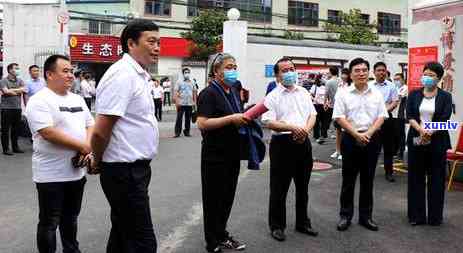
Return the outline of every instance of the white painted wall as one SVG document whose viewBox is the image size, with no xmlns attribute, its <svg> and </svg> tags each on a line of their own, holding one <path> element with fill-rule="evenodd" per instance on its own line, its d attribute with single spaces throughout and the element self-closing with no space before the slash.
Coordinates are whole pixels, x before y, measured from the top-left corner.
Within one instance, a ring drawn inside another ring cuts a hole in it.
<svg viewBox="0 0 463 253">
<path fill-rule="evenodd" d="M 59 51 L 63 52 L 63 48 L 64 38 L 67 38 L 67 28 L 65 25 L 65 30 L 63 35 L 60 34 L 60 30 L 57 21 L 59 6 L 55 4 L 30 4 L 24 5 L 20 4 L 4 3 L 4 25 L 3 29 L 4 49 L 4 76 L 7 72 L 6 65 L 14 62 L 18 63 L 22 71 L 21 78 L 25 79 L 29 78 L 27 68 L 33 64 L 44 64 L 41 62 L 36 62 L 34 57 L 36 53 L 47 50 Z"/>
<path fill-rule="evenodd" d="M 457 17 L 455 27 L 456 27 L 455 40 L 455 46 L 453 51 L 453 55 L 455 59 L 454 66 L 455 69 L 453 98 L 456 108 L 456 114 L 452 115 L 452 119 L 461 123 L 463 122 L 463 72 L 461 71 L 463 68 L 463 48 L 458 45 L 463 45 L 463 15 Z M 420 23 L 410 25 L 410 34 L 409 47 L 434 46 L 438 46 L 439 50 L 438 59 L 442 63 L 443 55 L 443 48 L 440 40 L 442 32 L 442 26 L 440 20 L 433 20 L 435 21 L 418 22 Z M 456 132 L 450 132 L 453 146 L 456 141 Z"/>
<path fill-rule="evenodd" d="M 250 89 L 250 102 L 254 103 L 261 99 L 265 94 L 266 86 L 274 78 L 265 78 L 265 65 L 272 65 L 280 58 L 284 56 L 293 56 L 308 57 L 351 60 L 357 57 L 362 57 L 369 61 L 372 67 L 377 61 L 381 61 L 378 58 L 379 53 L 372 51 L 347 50 L 341 49 L 323 48 L 305 47 L 287 46 L 264 44 L 254 44 L 248 43 L 248 63 L 247 78 L 243 80 L 243 86 Z M 406 63 L 409 57 L 405 54 L 385 54 L 384 62 L 388 65 L 388 68 L 392 74 L 402 71 L 398 63 Z"/>
</svg>

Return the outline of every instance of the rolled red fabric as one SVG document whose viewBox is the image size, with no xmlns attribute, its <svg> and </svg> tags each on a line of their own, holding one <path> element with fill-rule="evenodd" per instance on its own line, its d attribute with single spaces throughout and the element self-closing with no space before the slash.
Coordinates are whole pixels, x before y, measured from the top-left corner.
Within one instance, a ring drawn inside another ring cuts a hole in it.
<svg viewBox="0 0 463 253">
<path fill-rule="evenodd" d="M 262 101 L 258 103 L 244 113 L 244 115 L 247 119 L 252 120 L 259 117 L 260 116 L 264 113 L 268 111 L 268 108 L 265 107 L 263 99 Z"/>
</svg>

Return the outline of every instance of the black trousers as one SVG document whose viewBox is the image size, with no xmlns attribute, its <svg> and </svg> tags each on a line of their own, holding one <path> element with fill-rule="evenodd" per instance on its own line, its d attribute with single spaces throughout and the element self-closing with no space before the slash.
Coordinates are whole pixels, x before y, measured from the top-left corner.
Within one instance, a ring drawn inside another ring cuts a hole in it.
<svg viewBox="0 0 463 253">
<path fill-rule="evenodd" d="M 164 92 L 164 106 L 168 104 L 170 107 L 171 105 L 171 97 L 170 92 Z"/>
<path fill-rule="evenodd" d="M 182 130 L 182 124 L 183 116 L 185 113 L 185 125 L 184 134 L 186 135 L 190 133 L 190 129 L 192 113 L 192 106 L 181 106 L 178 108 L 176 121 L 175 126 L 175 133 L 176 135 L 180 135 Z"/>
<path fill-rule="evenodd" d="M 80 212 L 86 178 L 85 177 L 80 180 L 68 182 L 36 183 L 36 187 L 38 192 L 39 212 L 39 221 L 37 231 L 37 239 L 38 251 L 41 253 L 52 253 L 56 252 L 56 231 L 58 227 L 60 234 L 64 253 L 80 253 L 79 244 L 77 240 L 78 216 Z"/>
<path fill-rule="evenodd" d="M 157 119 L 157 120 L 162 121 L 162 99 L 158 98 L 160 99 L 154 99 L 155 111 L 155 115 Z"/>
<path fill-rule="evenodd" d="M 151 175 L 150 160 L 141 160 L 131 163 L 101 163 L 102 172 L 100 176 L 100 181 L 102 188 L 111 208 L 111 218 L 112 226 L 107 246 L 107 253 L 151 253 L 156 252 L 157 244 L 152 222 L 148 191 Z"/>
<path fill-rule="evenodd" d="M 202 159 L 201 164 L 202 201 L 203 203 L 204 229 L 206 243 L 208 249 L 214 249 L 218 244 L 226 239 L 230 235 L 226 230 L 227 224 L 233 204 L 240 170 L 240 160 L 215 162 Z"/>
<path fill-rule="evenodd" d="M 314 131 L 313 137 L 316 139 L 321 138 L 319 137 L 327 138 L 327 133 L 329 126 L 329 119 L 327 119 L 328 115 L 324 108 L 324 105 L 318 104 L 314 104 L 314 106 L 317 112 L 316 120 L 313 131 Z"/>
<path fill-rule="evenodd" d="M 377 134 L 372 137 L 369 144 L 365 146 L 360 146 L 357 142 L 354 137 L 344 132 L 343 135 L 341 144 L 342 164 L 342 186 L 340 200 L 341 207 L 340 214 L 341 217 L 351 220 L 354 213 L 354 197 L 357 175 L 360 174 L 359 214 L 359 220 L 365 220 L 372 218 L 373 203 L 373 185 L 377 163 L 380 151 L 381 145 L 379 138 Z"/>
<path fill-rule="evenodd" d="M 1 109 L 1 137 L 3 152 L 9 151 L 9 138 L 11 138 L 12 147 L 13 151 L 19 149 L 18 142 L 19 130 L 21 129 L 21 125 L 22 109 Z"/>
<path fill-rule="evenodd" d="M 406 119 L 396 118 L 398 119 L 394 119 L 395 121 L 396 130 L 395 131 L 397 134 L 397 141 L 395 146 L 394 153 L 397 154 L 402 157 L 405 151 L 406 141 L 406 133 L 405 129 L 406 123 Z"/>
<path fill-rule="evenodd" d="M 84 100 L 89 110 L 90 112 L 91 110 L 92 99 L 90 96 L 89 98 L 85 97 Z"/>
<path fill-rule="evenodd" d="M 302 227 L 306 225 L 310 225 L 310 220 L 307 213 L 308 203 L 308 186 L 313 165 L 312 152 L 310 140 L 308 139 L 302 144 L 298 144 L 292 140 L 292 135 L 283 135 L 279 136 L 273 136 L 270 145 L 270 191 L 269 214 L 269 225 L 271 230 L 280 229 L 284 230 L 286 227 L 286 197 L 292 180 L 294 181 L 296 192 L 296 227 Z"/>
<path fill-rule="evenodd" d="M 396 140 L 398 135 L 396 131 L 395 123 L 395 119 L 391 117 L 391 113 L 389 118 L 385 119 L 380 131 L 381 143 L 383 149 L 384 159 L 384 170 L 387 175 L 393 175 L 393 160 L 394 152 L 396 144 Z"/>
<path fill-rule="evenodd" d="M 439 154 L 433 151 L 433 146 L 408 146 L 408 217 L 410 222 L 428 223 L 441 223 L 443 219 L 444 200 L 445 194 L 446 160 L 446 154 L 444 153 Z M 428 215 L 426 215 L 426 194 L 427 196 L 427 210 Z M 427 178 L 427 185 L 426 182 L 426 176 Z"/>
</svg>

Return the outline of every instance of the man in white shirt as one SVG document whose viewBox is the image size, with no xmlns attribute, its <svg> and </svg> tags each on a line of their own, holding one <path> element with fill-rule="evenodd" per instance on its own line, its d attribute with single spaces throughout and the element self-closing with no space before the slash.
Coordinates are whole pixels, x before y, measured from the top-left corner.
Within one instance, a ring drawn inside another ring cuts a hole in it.
<svg viewBox="0 0 463 253">
<path fill-rule="evenodd" d="M 398 144 L 396 147 L 396 151 L 398 151 L 398 157 L 403 160 L 405 150 L 406 142 L 406 133 L 405 126 L 408 121 L 406 115 L 406 109 L 408 93 L 408 87 L 402 73 L 396 73 L 394 77 L 394 82 L 398 90 L 398 94 L 400 102 L 397 110 L 395 110 L 395 117 L 397 118 L 396 123 L 397 128 L 396 131 L 398 134 L 399 139 Z"/>
<path fill-rule="evenodd" d="M 160 84 L 158 80 L 152 80 L 153 89 L 152 93 L 154 101 L 155 107 L 155 115 L 158 121 L 162 121 L 162 110 L 163 92 L 163 88 Z"/>
<path fill-rule="evenodd" d="M 82 98 L 70 92 L 74 77 L 72 71 L 72 67 L 68 58 L 61 55 L 54 55 L 45 60 L 44 71 L 47 86 L 31 97 L 26 107 L 26 113 L 29 125 L 33 135 L 33 149 L 32 164 L 33 178 L 38 192 L 39 212 L 39 219 L 37 235 L 37 245 L 40 253 L 51 253 L 56 251 L 56 231 L 59 225 L 63 252 L 80 253 L 77 237 L 77 219 L 80 212 L 84 187 L 86 180 L 83 164 L 89 161 L 90 146 L 89 139 L 91 135 L 94 121 Z M 74 163 L 73 158 L 78 158 L 80 162 Z"/>
<path fill-rule="evenodd" d="M 384 101 L 381 93 L 371 85 L 368 85 L 369 63 L 361 58 L 357 58 L 351 61 L 349 68 L 353 82 L 353 85 L 340 90 L 336 96 L 334 108 L 333 117 L 343 129 L 343 134 L 341 147 L 342 159 L 342 187 L 340 200 L 341 206 L 340 214 L 341 218 L 337 228 L 340 232 L 348 229 L 350 225 L 354 210 L 354 197 L 356 178 L 360 172 L 359 224 L 372 231 L 377 231 L 378 227 L 372 219 L 373 201 L 373 183 L 375 175 L 375 171 L 381 147 L 381 143 L 377 133 L 384 121 L 388 116 Z"/>
<path fill-rule="evenodd" d="M 385 102 L 386 108 L 388 112 L 389 116 L 384 122 L 383 126 L 382 124 L 380 135 L 383 148 L 384 158 L 384 163 L 385 177 L 387 181 L 391 182 L 395 182 L 393 175 L 393 163 L 394 147 L 396 144 L 397 135 L 395 133 L 394 121 L 392 113 L 397 106 L 399 101 L 397 88 L 394 84 L 387 79 L 387 65 L 383 62 L 377 62 L 374 66 L 374 70 L 375 80 L 371 81 L 369 84 L 377 88 L 381 93 Z"/>
<path fill-rule="evenodd" d="M 169 77 L 167 77 L 161 84 L 164 90 L 164 106 L 169 105 L 167 106 L 171 106 L 171 86 L 172 82 L 171 82 Z"/>
<path fill-rule="evenodd" d="M 95 93 L 95 88 L 91 83 L 91 77 L 90 73 L 85 73 L 84 75 L 84 79 L 82 80 L 80 84 L 81 90 L 81 94 L 85 101 L 89 110 L 91 110 L 92 98 Z"/>
<path fill-rule="evenodd" d="M 261 116 L 266 126 L 274 131 L 270 145 L 270 189 L 269 222 L 272 237 L 279 241 L 284 241 L 286 237 L 284 231 L 286 227 L 286 196 L 292 180 L 294 180 L 296 191 L 296 231 L 312 236 L 317 236 L 318 232 L 312 229 L 311 222 L 307 214 L 308 200 L 308 186 L 313 164 L 312 152 L 309 134 L 315 124 L 316 114 L 309 92 L 303 87 L 296 85 L 297 75 L 293 62 L 288 58 L 282 58 L 277 62 L 278 70 L 275 74 L 283 81 L 271 92 L 265 97 L 264 106 L 270 110 Z"/>
<path fill-rule="evenodd" d="M 95 130 L 91 140 L 94 155 L 90 170 L 96 173 L 101 171 L 100 180 L 102 188 L 111 207 L 111 215 L 112 227 L 107 247 L 107 252 L 116 253 L 151 253 L 156 252 L 157 244 L 152 222 L 148 192 L 148 188 L 151 177 L 151 170 L 150 163 L 158 151 L 159 138 L 158 123 L 155 117 L 150 81 L 151 77 L 147 70 L 148 66 L 157 62 L 159 54 L 159 27 L 152 21 L 137 19 L 129 22 L 122 32 L 121 39 L 122 48 L 124 53 L 123 57 L 109 68 L 102 78 L 97 89 L 96 100 L 96 119 Z"/>
</svg>

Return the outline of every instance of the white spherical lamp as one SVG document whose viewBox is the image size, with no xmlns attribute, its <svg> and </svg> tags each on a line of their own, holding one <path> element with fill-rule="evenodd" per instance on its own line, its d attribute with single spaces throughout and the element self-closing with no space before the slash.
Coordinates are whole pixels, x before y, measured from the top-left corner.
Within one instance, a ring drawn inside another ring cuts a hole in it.
<svg viewBox="0 0 463 253">
<path fill-rule="evenodd" d="M 235 8 L 231 8 L 227 13 L 227 15 L 228 19 L 232 21 L 236 21 L 238 20 L 240 16 L 240 12 L 239 10 Z"/>
</svg>

